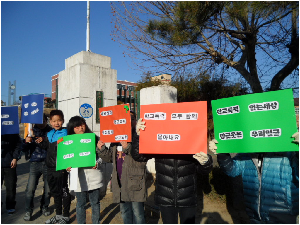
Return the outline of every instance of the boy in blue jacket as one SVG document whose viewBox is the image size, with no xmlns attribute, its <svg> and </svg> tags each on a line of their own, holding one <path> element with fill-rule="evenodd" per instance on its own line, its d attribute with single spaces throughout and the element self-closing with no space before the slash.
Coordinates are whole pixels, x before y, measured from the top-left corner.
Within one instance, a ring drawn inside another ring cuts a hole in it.
<svg viewBox="0 0 300 225">
<path fill-rule="evenodd" d="M 47 179 L 51 194 L 54 198 L 54 204 L 56 212 L 56 216 L 53 217 L 46 221 L 46 224 L 56 224 L 54 223 L 64 224 L 69 223 L 69 217 L 71 201 L 71 197 L 69 193 L 68 184 L 67 182 L 68 178 L 68 174 L 66 170 L 56 171 L 57 147 L 57 141 L 62 137 L 67 135 L 67 129 L 63 128 L 62 126 L 64 122 L 64 116 L 62 110 L 52 110 L 50 113 L 50 123 L 53 129 L 47 133 L 47 136 L 45 140 L 41 140 L 40 147 L 47 150 L 46 164 L 47 166 Z"/>
</svg>

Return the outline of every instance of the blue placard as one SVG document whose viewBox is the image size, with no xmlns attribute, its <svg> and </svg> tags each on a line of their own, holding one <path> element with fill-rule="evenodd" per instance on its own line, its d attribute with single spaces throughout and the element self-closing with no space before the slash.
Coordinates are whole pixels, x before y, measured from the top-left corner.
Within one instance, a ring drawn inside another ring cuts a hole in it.
<svg viewBox="0 0 300 225">
<path fill-rule="evenodd" d="M 85 103 L 81 105 L 79 109 L 79 111 L 80 115 L 84 118 L 88 118 L 92 116 L 93 114 L 93 110 L 92 106 L 86 103 Z"/>
<path fill-rule="evenodd" d="M 32 95 L 24 96 L 22 98 L 22 106 L 21 122 L 23 123 L 27 123 L 42 124 L 43 122 L 44 101 L 44 94 L 40 94 L 36 95 Z"/>
<path fill-rule="evenodd" d="M 1 107 L 1 135 L 8 134 L 19 134 L 19 127 L 18 110 L 18 106 L 14 106 L 10 107 Z"/>
</svg>

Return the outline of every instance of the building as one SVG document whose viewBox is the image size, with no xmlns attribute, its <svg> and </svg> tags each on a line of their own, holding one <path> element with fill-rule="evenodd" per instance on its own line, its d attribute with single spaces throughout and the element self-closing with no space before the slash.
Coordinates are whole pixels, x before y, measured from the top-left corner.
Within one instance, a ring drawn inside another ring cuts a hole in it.
<svg viewBox="0 0 300 225">
<path fill-rule="evenodd" d="M 51 97 L 52 100 L 56 99 L 56 91 L 57 91 L 56 87 L 58 87 L 58 78 L 59 74 L 55 74 L 57 75 L 53 75 L 51 80 L 52 86 L 52 90 L 51 88 L 52 92 Z"/>
<path fill-rule="evenodd" d="M 163 84 L 169 84 L 171 81 L 171 75 L 169 74 L 159 74 L 161 75 L 152 76 L 151 79 L 152 81 L 156 80 L 160 80 Z"/>
<path fill-rule="evenodd" d="M 117 80 L 117 85 L 116 89 L 117 93 L 117 100 L 120 104 L 120 102 L 127 103 L 131 103 L 131 107 L 132 109 L 134 108 L 135 92 L 135 88 L 137 85 L 137 83 L 132 82 L 125 80 Z M 58 80 L 59 74 L 55 74 L 57 75 L 53 75 L 51 80 L 52 86 L 52 97 L 51 95 L 52 100 L 56 99 L 57 89 L 59 84 Z"/>
</svg>

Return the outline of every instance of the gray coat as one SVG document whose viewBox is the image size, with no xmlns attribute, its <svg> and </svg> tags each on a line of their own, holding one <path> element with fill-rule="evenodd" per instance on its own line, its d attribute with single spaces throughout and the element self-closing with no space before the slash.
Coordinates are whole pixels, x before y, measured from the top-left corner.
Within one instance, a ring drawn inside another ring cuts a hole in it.
<svg viewBox="0 0 300 225">
<path fill-rule="evenodd" d="M 109 163 L 113 163 L 112 181 L 113 203 L 119 203 L 120 201 L 129 202 L 145 202 L 147 197 L 146 180 L 146 162 L 138 162 L 134 160 L 131 156 L 131 147 L 132 147 L 131 143 L 128 143 L 128 147 L 125 149 L 122 148 L 122 150 L 126 155 L 122 167 L 122 177 L 120 183 L 118 178 L 116 162 L 117 153 L 117 149 L 118 143 L 111 143 L 109 150 L 105 145 L 100 149 L 97 148 L 97 153 L 100 158 L 105 162 Z"/>
</svg>

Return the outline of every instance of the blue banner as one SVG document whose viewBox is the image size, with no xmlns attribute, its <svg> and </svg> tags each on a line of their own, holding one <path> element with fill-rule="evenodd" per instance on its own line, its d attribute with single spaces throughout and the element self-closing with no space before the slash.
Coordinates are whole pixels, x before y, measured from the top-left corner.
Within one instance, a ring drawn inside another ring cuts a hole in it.
<svg viewBox="0 0 300 225">
<path fill-rule="evenodd" d="M 1 107 L 1 135 L 8 134 L 19 134 L 19 127 L 18 110 L 18 106 L 14 106 L 10 107 Z"/>
<path fill-rule="evenodd" d="M 44 94 L 40 94 L 36 95 L 32 95 L 24 96 L 22 98 L 22 106 L 21 122 L 23 123 L 27 123 L 42 124 L 43 122 L 44 101 Z"/>
</svg>

